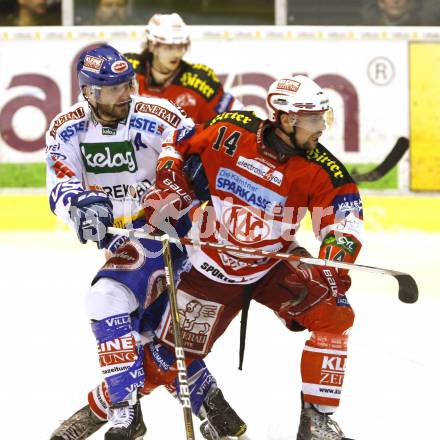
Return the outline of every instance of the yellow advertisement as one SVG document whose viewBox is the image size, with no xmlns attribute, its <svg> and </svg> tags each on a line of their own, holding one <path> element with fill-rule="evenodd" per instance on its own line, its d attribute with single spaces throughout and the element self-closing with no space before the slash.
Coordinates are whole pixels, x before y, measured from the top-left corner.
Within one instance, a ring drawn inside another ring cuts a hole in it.
<svg viewBox="0 0 440 440">
<path fill-rule="evenodd" d="M 440 94 L 440 43 L 425 43 L 411 42 L 410 47 L 410 150 L 411 169 L 410 188 L 414 191 L 440 191 L 440 150 L 438 146 L 440 142 L 440 108 L 439 104 Z"/>
</svg>

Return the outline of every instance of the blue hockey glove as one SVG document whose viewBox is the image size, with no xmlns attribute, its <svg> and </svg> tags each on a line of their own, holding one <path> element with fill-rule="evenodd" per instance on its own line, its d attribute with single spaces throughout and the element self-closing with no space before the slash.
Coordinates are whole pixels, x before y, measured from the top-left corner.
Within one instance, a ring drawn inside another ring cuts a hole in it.
<svg viewBox="0 0 440 440">
<path fill-rule="evenodd" d="M 97 191 L 85 191 L 71 198 L 70 216 L 75 226 L 79 241 L 84 244 L 89 240 L 96 242 L 99 249 L 104 248 L 111 237 L 106 237 L 107 228 L 113 225 L 114 218 L 113 215 L 113 204 L 105 193 Z"/>
<path fill-rule="evenodd" d="M 202 202 L 207 201 L 211 199 L 208 180 L 205 172 L 203 166 L 201 159 L 199 155 L 194 154 L 189 156 L 186 160 L 183 166 L 183 171 L 187 176 L 192 186 L 195 193 L 197 199 Z"/>
</svg>

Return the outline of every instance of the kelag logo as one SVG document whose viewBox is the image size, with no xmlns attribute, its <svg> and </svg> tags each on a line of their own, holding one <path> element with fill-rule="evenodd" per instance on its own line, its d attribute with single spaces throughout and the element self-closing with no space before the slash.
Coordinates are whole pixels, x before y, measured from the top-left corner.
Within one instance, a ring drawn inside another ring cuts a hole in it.
<svg viewBox="0 0 440 440">
<path fill-rule="evenodd" d="M 81 143 L 80 146 L 82 157 L 87 171 L 95 174 L 116 173 L 127 171 L 133 173 L 138 170 L 135 154 L 132 145 L 128 140 L 123 142 L 95 143 Z"/>
<path fill-rule="evenodd" d="M 286 198 L 254 182 L 227 168 L 220 168 L 216 178 L 216 189 L 234 194 L 238 198 L 253 206 L 254 206 L 268 213 L 272 213 L 276 210 L 281 212 L 280 208 L 284 206 Z"/>
</svg>

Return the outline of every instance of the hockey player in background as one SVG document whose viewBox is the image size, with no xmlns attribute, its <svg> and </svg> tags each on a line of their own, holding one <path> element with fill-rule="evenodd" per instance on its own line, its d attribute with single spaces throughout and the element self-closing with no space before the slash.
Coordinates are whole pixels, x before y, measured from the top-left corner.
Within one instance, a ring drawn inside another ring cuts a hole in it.
<svg viewBox="0 0 440 440">
<path fill-rule="evenodd" d="M 361 247 L 363 226 L 361 202 L 357 187 L 345 168 L 318 140 L 330 121 L 331 111 L 327 95 L 315 82 L 304 76 L 281 78 L 272 84 L 267 95 L 269 120 L 260 120 L 252 112 L 232 111 L 216 116 L 202 128 L 185 133 L 178 131 L 168 138 L 159 159 L 155 187 L 142 198 L 148 223 L 160 233 L 161 225 L 155 218 L 154 204 L 188 192 L 182 168 L 185 160 L 193 154 L 200 157 L 208 180 L 212 203 L 204 211 L 205 224 L 193 233 L 206 240 L 270 251 L 289 252 L 293 255 L 307 256 L 311 255 L 296 242 L 294 234 L 307 210 L 311 213 L 314 231 L 320 242 L 319 258 L 354 263 Z M 203 358 L 240 310 L 245 292 L 251 286 L 253 299 L 273 310 L 290 331 L 309 329 L 311 336 L 304 346 L 301 363 L 302 387 L 302 407 L 297 440 L 341 440 L 346 437 L 330 416 L 339 405 L 346 364 L 348 335 L 354 319 L 354 313 L 345 295 L 351 283 L 347 272 L 327 267 L 307 265 L 294 261 L 282 262 L 262 256 L 220 251 L 211 248 L 187 247 L 192 269 L 181 276 L 177 291 L 185 351 L 190 358 Z M 156 331 L 156 335 L 164 344 L 173 345 L 168 309 Z M 147 358 L 143 364 L 146 371 L 155 366 Z M 181 198 L 181 209 L 187 207 L 190 202 Z M 195 338 L 202 325 L 204 338 Z M 165 184 L 172 179 L 176 185 Z"/>
<path fill-rule="evenodd" d="M 135 73 L 130 63 L 111 46 L 103 46 L 82 53 L 77 66 L 78 79 L 85 100 L 76 104 L 67 112 L 58 116 L 51 122 L 47 135 L 47 185 L 51 209 L 62 220 L 73 226 L 81 242 L 95 241 L 99 248 L 109 249 L 113 254 L 94 279 L 86 300 L 86 308 L 98 346 L 100 365 L 105 381 L 89 394 L 89 404 L 65 421 L 52 435 L 51 440 L 81 440 L 87 438 L 109 419 L 111 426 L 105 435 L 106 440 L 125 440 L 140 439 L 146 431 L 138 398 L 138 390 L 144 386 L 143 358 L 173 361 L 173 352 L 151 341 L 150 334 L 155 325 L 144 317 L 156 296 L 162 301 L 160 278 L 163 273 L 163 265 L 160 247 L 153 241 L 128 241 L 121 237 L 113 237 L 106 234 L 107 227 L 114 224 L 129 227 L 141 227 L 146 223 L 137 197 L 155 181 L 155 165 L 165 135 L 176 129 L 191 130 L 194 125 L 192 119 L 166 99 L 133 96 L 136 92 Z M 203 426 L 212 433 L 234 434 L 245 431 L 246 426 L 224 399 L 215 381 L 203 362 L 196 360 L 188 366 L 192 408 L 195 414 L 206 419 Z M 187 259 L 184 251 L 173 248 L 174 263 L 178 273 Z M 184 219 L 176 226 L 180 233 L 185 233 L 189 226 L 188 220 Z M 175 391 L 175 381 L 166 384 L 170 391 Z"/>
<path fill-rule="evenodd" d="M 146 30 L 147 39 L 144 51 L 140 54 L 129 53 L 125 55 L 134 67 L 139 85 L 139 94 L 145 96 L 158 96 L 170 99 L 185 110 L 192 118 L 196 124 L 205 122 L 217 114 L 228 110 L 242 108 L 242 104 L 230 94 L 225 92 L 220 81 L 212 69 L 202 64 L 192 64 L 182 60 L 190 45 L 190 36 L 186 25 L 177 13 L 172 14 L 156 14 L 149 20 Z"/>
</svg>

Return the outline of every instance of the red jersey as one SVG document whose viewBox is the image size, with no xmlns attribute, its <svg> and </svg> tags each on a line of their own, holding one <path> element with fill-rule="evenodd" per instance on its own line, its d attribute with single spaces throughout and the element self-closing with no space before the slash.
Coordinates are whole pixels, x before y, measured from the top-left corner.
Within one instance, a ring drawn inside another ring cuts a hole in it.
<svg viewBox="0 0 440 440">
<path fill-rule="evenodd" d="M 184 158 L 192 154 L 199 154 L 208 179 L 212 203 L 211 212 L 207 212 L 208 223 L 215 221 L 215 233 L 200 238 L 242 246 L 283 252 L 296 247 L 294 235 L 307 211 L 311 212 L 315 235 L 321 240 L 320 257 L 353 262 L 361 246 L 363 224 L 362 219 L 362 205 L 357 186 L 343 165 L 322 144 L 310 151 L 296 149 L 295 155 L 281 159 L 265 144 L 263 132 L 270 122 L 259 119 L 253 112 L 235 111 L 218 115 L 204 126 L 191 130 L 176 131 L 165 141 L 158 166 L 181 168 Z M 234 282 L 249 283 L 259 280 L 278 261 L 265 258 L 250 257 L 243 254 L 221 253 L 213 249 L 198 249 L 189 247 L 188 251 L 193 267 L 210 278 L 220 282 Z"/>
<path fill-rule="evenodd" d="M 220 113 L 230 110 L 237 102 L 232 95 L 224 91 L 221 83 L 217 76 L 212 69 L 202 64 L 191 64 L 182 60 L 180 65 L 172 77 L 167 80 L 164 84 L 159 85 L 155 85 L 150 72 L 151 66 L 150 54 L 142 55 L 129 53 L 124 55 L 131 63 L 136 73 L 136 77 L 139 84 L 139 94 L 143 96 L 155 96 L 168 99 L 172 101 L 185 110 L 195 123 L 204 123 Z"/>
</svg>

